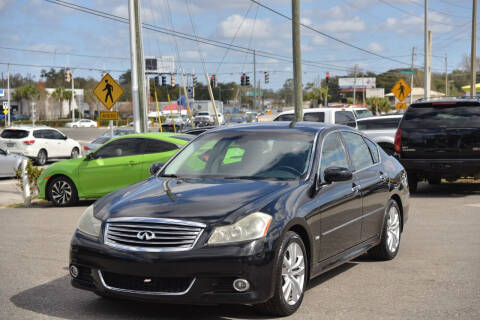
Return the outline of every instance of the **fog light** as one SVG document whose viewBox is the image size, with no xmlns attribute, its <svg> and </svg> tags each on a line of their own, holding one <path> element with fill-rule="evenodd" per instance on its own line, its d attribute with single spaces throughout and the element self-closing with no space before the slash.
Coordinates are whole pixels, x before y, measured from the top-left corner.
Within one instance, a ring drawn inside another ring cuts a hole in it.
<svg viewBox="0 0 480 320">
<path fill-rule="evenodd" d="M 249 290 L 250 286 L 249 282 L 247 280 L 243 279 L 236 279 L 235 281 L 234 279 L 233 285 L 234 289 L 239 292 L 244 292 L 248 290 Z"/>
<path fill-rule="evenodd" d="M 79 275 L 79 270 L 76 266 L 72 265 L 71 265 L 69 269 L 70 274 L 73 278 L 77 278 Z"/>
</svg>

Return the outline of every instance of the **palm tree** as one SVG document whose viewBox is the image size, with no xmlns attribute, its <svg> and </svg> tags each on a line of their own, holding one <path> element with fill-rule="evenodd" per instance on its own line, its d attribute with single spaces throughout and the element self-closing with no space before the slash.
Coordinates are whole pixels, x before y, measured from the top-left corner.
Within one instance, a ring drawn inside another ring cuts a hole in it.
<svg viewBox="0 0 480 320">
<path fill-rule="evenodd" d="M 61 87 L 57 87 L 54 92 L 51 93 L 51 97 L 57 101 L 59 102 L 60 110 L 60 118 L 63 118 L 63 101 L 65 100 L 69 100 L 72 98 L 72 94 L 70 91 L 66 91 L 65 88 Z"/>
<path fill-rule="evenodd" d="M 33 100 L 38 100 L 40 97 L 42 93 L 34 84 L 27 84 L 20 87 L 16 88 L 12 95 L 13 99 L 14 100 L 19 101 L 26 100 L 29 106 Z M 32 121 L 36 121 L 33 117 L 33 112 L 31 112 L 32 116 Z"/>
</svg>

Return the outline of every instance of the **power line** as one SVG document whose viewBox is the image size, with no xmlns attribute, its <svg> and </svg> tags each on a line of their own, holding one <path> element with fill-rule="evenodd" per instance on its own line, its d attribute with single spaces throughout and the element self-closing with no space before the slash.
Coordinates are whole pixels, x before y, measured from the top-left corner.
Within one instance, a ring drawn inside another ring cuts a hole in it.
<svg viewBox="0 0 480 320">
<path fill-rule="evenodd" d="M 20 63 L 4 62 L 0 62 L 1 65 L 9 65 L 16 66 L 31 67 L 46 68 L 61 69 L 65 69 L 65 66 L 58 66 L 46 65 L 26 64 Z M 71 69 L 79 70 L 96 71 L 102 72 L 106 71 L 113 72 L 124 73 L 128 71 L 129 70 L 122 70 L 110 69 L 106 70 L 97 68 L 85 67 L 80 67 L 76 66 Z"/>
<path fill-rule="evenodd" d="M 310 26 L 300 23 L 301 26 L 309 30 L 317 33 L 325 37 L 340 43 L 346 46 L 356 49 L 365 53 L 379 57 L 379 58 L 389 60 L 393 62 L 406 65 L 411 65 L 405 62 L 388 57 L 374 52 L 360 47 L 342 40 L 326 33 L 318 30 Z M 258 1 L 254 0 L 249 0 L 268 10 L 290 21 L 292 20 L 292 18 Z"/>
<path fill-rule="evenodd" d="M 429 7 L 429 11 L 436 12 L 437 12 L 444 15 L 460 18 L 467 19 L 471 19 L 471 17 L 462 16 L 456 15 L 439 10 L 435 9 L 433 9 Z M 424 5 L 423 5 L 411 0 L 407 0 L 411 3 L 421 8 L 424 8 Z M 434 22 L 436 21 L 431 21 Z"/>
<path fill-rule="evenodd" d="M 16 51 L 20 51 L 34 53 L 50 54 L 59 55 L 75 56 L 99 59 L 107 59 L 126 60 L 130 60 L 130 58 L 123 57 L 105 56 L 94 55 L 80 54 L 71 53 L 55 51 L 40 50 L 32 49 L 17 48 L 0 46 L 0 49 Z"/>
</svg>

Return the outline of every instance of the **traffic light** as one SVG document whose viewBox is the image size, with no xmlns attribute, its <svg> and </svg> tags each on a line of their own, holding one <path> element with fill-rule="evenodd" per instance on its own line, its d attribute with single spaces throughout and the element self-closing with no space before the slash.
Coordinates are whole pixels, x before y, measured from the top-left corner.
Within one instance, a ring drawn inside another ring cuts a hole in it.
<svg viewBox="0 0 480 320">
<path fill-rule="evenodd" d="M 330 75 L 328 71 L 326 74 L 326 84 L 328 84 L 329 83 Z"/>
<path fill-rule="evenodd" d="M 155 76 L 154 81 L 155 87 L 158 87 L 159 85 L 159 76 Z"/>
<path fill-rule="evenodd" d="M 269 82 L 269 72 L 264 72 L 265 78 L 265 84 L 268 84 Z"/>
<path fill-rule="evenodd" d="M 68 67 L 65 71 L 65 80 L 66 82 L 70 82 L 71 80 L 71 73 L 69 68 Z"/>
<path fill-rule="evenodd" d="M 193 83 L 193 87 L 196 87 L 197 85 L 197 76 L 195 75 L 193 75 L 192 79 Z"/>
<path fill-rule="evenodd" d="M 246 86 L 250 86 L 250 78 L 251 77 L 247 76 L 245 78 L 245 84 Z"/>
<path fill-rule="evenodd" d="M 240 82 L 241 86 L 245 86 L 245 73 L 242 73 L 241 77 L 240 81 L 241 80 Z"/>
<path fill-rule="evenodd" d="M 217 82 L 216 75 L 212 75 L 210 79 L 210 85 L 212 88 L 216 88 L 217 84 Z"/>
<path fill-rule="evenodd" d="M 175 87 L 176 83 L 175 85 L 175 77 L 173 73 L 171 76 L 171 87 Z"/>
<path fill-rule="evenodd" d="M 162 86 L 165 87 L 167 86 L 166 81 L 166 76 L 162 75 L 161 79 L 162 77 Z"/>
</svg>

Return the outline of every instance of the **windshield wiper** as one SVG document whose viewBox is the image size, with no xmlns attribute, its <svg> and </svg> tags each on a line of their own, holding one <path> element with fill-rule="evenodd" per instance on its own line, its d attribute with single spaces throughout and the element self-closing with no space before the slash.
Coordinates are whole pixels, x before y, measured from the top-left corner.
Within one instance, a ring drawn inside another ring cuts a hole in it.
<svg viewBox="0 0 480 320">
<path fill-rule="evenodd" d="M 159 177 L 163 177 L 176 178 L 178 178 L 178 176 L 174 174 L 164 174 Z"/>
</svg>

